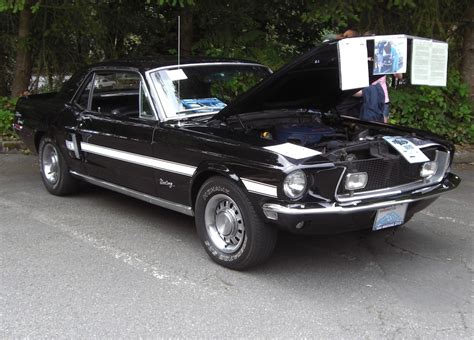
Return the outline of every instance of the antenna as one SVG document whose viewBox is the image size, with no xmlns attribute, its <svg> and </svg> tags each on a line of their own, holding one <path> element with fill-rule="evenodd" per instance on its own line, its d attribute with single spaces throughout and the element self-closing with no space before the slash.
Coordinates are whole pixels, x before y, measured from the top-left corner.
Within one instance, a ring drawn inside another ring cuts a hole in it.
<svg viewBox="0 0 474 340">
<path fill-rule="evenodd" d="M 181 35 L 180 28 L 180 16 L 178 16 L 178 20 L 177 22 L 178 28 L 177 26 L 178 31 L 177 38 L 177 51 L 178 61 L 177 60 L 178 67 L 178 71 L 180 68 L 180 33 Z M 180 100 L 180 82 L 178 79 L 178 100 Z"/>
<path fill-rule="evenodd" d="M 177 46 L 178 62 L 178 70 L 180 66 L 180 33 L 180 16 L 178 16 L 178 25 L 177 29 L 178 29 L 177 42 Z"/>
</svg>

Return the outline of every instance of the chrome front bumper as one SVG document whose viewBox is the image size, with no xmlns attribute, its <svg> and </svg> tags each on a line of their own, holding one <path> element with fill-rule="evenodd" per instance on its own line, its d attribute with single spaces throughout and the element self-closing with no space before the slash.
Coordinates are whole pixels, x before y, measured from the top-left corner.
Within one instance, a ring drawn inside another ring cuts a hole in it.
<svg viewBox="0 0 474 340">
<path fill-rule="evenodd" d="M 339 203 L 321 203 L 309 205 L 305 204 L 291 204 L 267 203 L 262 206 L 263 212 L 267 219 L 274 221 L 278 221 L 282 215 L 286 217 L 292 217 L 304 219 L 311 219 L 312 216 L 316 217 L 322 215 L 344 215 L 368 211 L 375 211 L 381 208 L 402 204 L 411 204 L 422 200 L 433 199 L 440 195 L 457 187 L 461 181 L 461 178 L 449 172 L 447 177 L 439 184 L 398 195 L 389 199 L 373 202 L 357 201 L 345 204 Z"/>
</svg>

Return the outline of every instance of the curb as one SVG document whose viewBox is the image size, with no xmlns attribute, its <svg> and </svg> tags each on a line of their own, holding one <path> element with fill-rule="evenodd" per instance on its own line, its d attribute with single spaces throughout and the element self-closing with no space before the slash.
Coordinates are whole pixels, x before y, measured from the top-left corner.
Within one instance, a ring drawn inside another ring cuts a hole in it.
<svg viewBox="0 0 474 340">
<path fill-rule="evenodd" d="M 454 157 L 453 163 L 455 164 L 459 164 L 468 163 L 474 164 L 474 152 L 470 151 L 456 151 Z"/>
<path fill-rule="evenodd" d="M 5 141 L 0 139 L 0 154 L 21 154 L 26 152 L 24 151 L 28 149 L 22 141 L 9 140 Z"/>
</svg>

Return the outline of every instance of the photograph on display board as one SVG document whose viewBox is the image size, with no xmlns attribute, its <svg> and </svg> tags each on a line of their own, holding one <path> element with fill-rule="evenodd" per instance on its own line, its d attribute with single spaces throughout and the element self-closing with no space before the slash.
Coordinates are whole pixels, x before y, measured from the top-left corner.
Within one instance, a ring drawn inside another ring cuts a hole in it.
<svg viewBox="0 0 474 340">
<path fill-rule="evenodd" d="M 380 39 L 374 39 L 374 65 L 373 74 L 378 75 L 398 73 L 406 73 L 407 49 L 407 39 L 402 37 L 397 38 L 395 37 L 380 37 Z"/>
</svg>

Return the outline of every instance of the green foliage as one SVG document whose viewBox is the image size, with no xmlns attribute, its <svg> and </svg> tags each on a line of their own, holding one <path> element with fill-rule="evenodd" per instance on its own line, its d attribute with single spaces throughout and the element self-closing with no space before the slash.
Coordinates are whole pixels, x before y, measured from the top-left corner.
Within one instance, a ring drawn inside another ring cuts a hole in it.
<svg viewBox="0 0 474 340">
<path fill-rule="evenodd" d="M 158 0 L 158 4 L 161 6 L 168 4 L 172 5 L 173 6 L 178 6 L 183 7 L 186 5 L 194 5 L 194 0 Z M 151 4 L 152 1 L 151 0 L 147 0 L 147 4 Z"/>
<path fill-rule="evenodd" d="M 447 87 L 438 87 L 420 86 L 401 88 L 394 90 L 390 92 L 391 110 L 391 123 L 427 130 L 437 134 L 441 135 L 458 144 L 467 143 L 474 143 L 474 135 L 473 104 L 469 98 L 469 89 L 467 85 L 463 83 L 458 72 L 451 70 L 448 79 Z"/>
<path fill-rule="evenodd" d="M 12 137 L 15 135 L 12 126 L 13 121 L 14 117 L 14 112 L 15 106 L 17 99 L 13 99 L 5 97 L 0 97 L 0 136 Z"/>
<path fill-rule="evenodd" d="M 25 6 L 30 5 L 30 10 L 31 8 L 32 13 L 34 13 L 38 11 L 40 4 L 40 0 L 35 3 L 33 1 L 29 2 L 26 0 L 0 0 L 0 12 L 10 11 L 14 13 L 16 13 L 25 9 Z"/>
<path fill-rule="evenodd" d="M 191 10 L 194 22 L 193 54 L 210 56 L 249 59 L 259 61 L 275 70 L 296 56 L 312 48 L 321 40 L 326 28 L 323 24 L 316 21 L 306 21 L 301 19 L 309 9 L 309 2 L 303 1 L 281 0 L 271 0 L 259 1 L 249 0 L 216 2 L 211 0 L 200 0 Z"/>
<path fill-rule="evenodd" d="M 20 12 L 30 7 L 32 14 L 32 33 L 27 42 L 34 62 L 32 82 L 29 89 L 33 93 L 57 90 L 64 78 L 87 64 L 109 59 L 177 54 L 177 16 L 181 16 L 181 55 L 238 58 L 258 61 L 276 70 L 288 61 L 314 47 L 324 36 L 342 32 L 349 27 L 356 27 L 362 32 L 369 30 L 381 34 L 402 33 L 429 37 L 449 42 L 449 62 L 452 69 L 460 69 L 463 52 L 463 33 L 470 21 L 466 20 L 465 14 L 472 1 L 464 0 L 427 0 L 423 2 L 412 0 L 296 0 L 145 0 L 127 1 L 121 0 L 85 1 L 35 0 L 0 0 L 0 97 L 8 94 L 14 75 L 15 54 L 18 47 L 18 27 Z M 457 73 L 450 72 L 448 88 L 421 87 L 400 89 L 392 93 L 393 122 L 429 130 L 442 134 L 456 142 L 474 142 L 472 122 L 472 105 L 469 101 L 466 86 L 462 84 Z M 0 133 L 10 129 L 11 109 L 5 109 L 6 98 L 0 99 Z M 239 82 L 227 90 L 230 97 L 234 91 L 241 91 Z"/>
<path fill-rule="evenodd" d="M 223 101 L 227 104 L 237 97 L 239 95 L 247 91 L 251 88 L 256 84 L 262 80 L 262 77 L 256 75 L 252 73 L 240 73 L 240 72 L 222 79 L 217 79 L 212 82 L 211 87 L 211 93 L 216 97 Z"/>
</svg>

